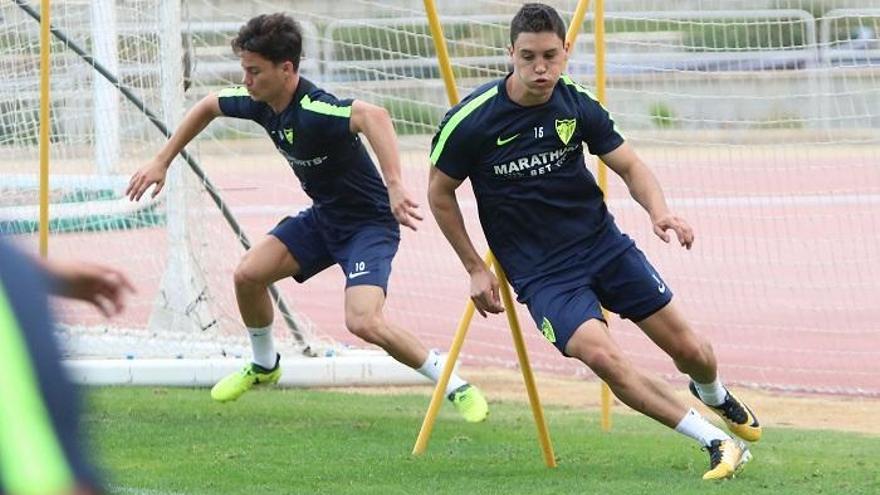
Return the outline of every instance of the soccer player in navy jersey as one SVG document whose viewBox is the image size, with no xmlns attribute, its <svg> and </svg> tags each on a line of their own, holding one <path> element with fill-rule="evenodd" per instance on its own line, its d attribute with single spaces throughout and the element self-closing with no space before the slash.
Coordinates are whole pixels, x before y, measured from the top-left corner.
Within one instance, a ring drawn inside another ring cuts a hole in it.
<svg viewBox="0 0 880 495">
<path fill-rule="evenodd" d="M 244 70 L 243 85 L 206 96 L 189 111 L 159 155 L 134 174 L 125 193 L 137 201 L 153 183 L 153 197 L 161 190 L 172 158 L 216 117 L 224 116 L 253 120 L 262 126 L 289 164 L 314 205 L 296 216 L 285 218 L 246 253 L 235 272 L 235 289 L 240 312 L 249 333 L 254 353 L 253 362 L 217 383 L 210 394 L 218 401 L 232 401 L 256 384 L 277 382 L 280 376 L 280 355 L 276 354 L 271 334 L 273 311 L 267 287 L 273 282 L 289 276 L 301 283 L 333 264 L 339 264 L 346 278 L 345 301 L 345 324 L 353 334 L 386 350 L 391 356 L 437 382 L 443 364 L 436 353 L 428 351 L 413 334 L 388 322 L 382 313 L 392 261 L 399 244 L 399 224 L 415 229 L 421 216 L 401 180 L 396 135 L 387 110 L 358 100 L 338 99 L 299 75 L 299 65 L 302 49 L 301 27 L 289 16 L 278 14 L 256 16 L 243 26 L 232 44 Z M 489 412 L 483 393 L 454 374 L 445 393 L 466 421 L 483 421 Z M 358 135 L 362 133 L 368 139 L 378 159 L 385 183 Z"/>
<path fill-rule="evenodd" d="M 568 54 L 564 23 L 554 8 L 541 4 L 525 4 L 514 17 L 510 27 L 512 74 L 480 87 L 448 112 L 432 142 L 429 200 L 433 215 L 470 275 L 472 300 L 481 314 L 502 312 L 497 280 L 477 254 L 465 228 L 455 191 L 467 177 L 471 181 L 484 234 L 522 303 L 526 304 L 541 333 L 564 355 L 582 361 L 610 386 L 617 397 L 629 406 L 700 442 L 710 453 L 710 467 L 703 479 L 729 478 L 751 455 L 743 442 L 735 440 L 684 405 L 667 384 L 647 376 L 633 366 L 609 334 L 600 305 L 634 322 L 675 361 L 677 368 L 690 376 L 690 391 L 721 416 L 734 434 L 750 442 L 759 440 L 762 428 L 748 407 L 725 389 L 718 377 L 716 360 L 708 340 L 693 331 L 672 299 L 672 291 L 629 237 L 618 230 L 594 178 L 585 166 L 582 142 L 624 180 L 633 198 L 649 213 L 654 233 L 668 243 L 670 229 L 683 247 L 690 248 L 695 238 L 691 226 L 669 209 L 657 180 L 622 137 L 608 113 L 589 92 L 563 73 Z"/>
</svg>

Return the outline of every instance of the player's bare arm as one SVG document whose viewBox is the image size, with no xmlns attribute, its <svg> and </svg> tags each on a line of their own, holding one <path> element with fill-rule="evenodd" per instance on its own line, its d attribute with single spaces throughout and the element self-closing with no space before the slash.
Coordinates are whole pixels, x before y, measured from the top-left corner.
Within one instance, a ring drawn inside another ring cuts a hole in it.
<svg viewBox="0 0 880 495">
<path fill-rule="evenodd" d="M 356 99 L 352 105 L 350 128 L 353 133 L 363 133 L 369 142 L 377 157 L 388 190 L 390 206 L 394 216 L 399 223 L 414 230 L 418 230 L 416 221 L 421 221 L 422 217 L 417 209 L 419 205 L 412 199 L 402 183 L 401 176 L 401 168 L 396 136 L 390 116 L 385 109 Z"/>
<path fill-rule="evenodd" d="M 601 156 L 602 160 L 616 173 L 624 180 L 633 198 L 648 212 L 652 222 L 654 233 L 665 242 L 670 242 L 670 235 L 665 231 L 672 229 L 675 233 L 680 244 L 688 249 L 692 247 L 694 236 L 693 230 L 685 220 L 671 212 L 668 206 L 662 189 L 654 174 L 641 160 L 628 143 L 624 143 L 613 151 Z"/>
<path fill-rule="evenodd" d="M 178 127 L 157 155 L 149 162 L 134 173 L 124 194 L 134 201 L 138 201 L 150 186 L 155 184 L 151 197 L 157 196 L 164 186 L 167 170 L 176 155 L 193 139 L 215 118 L 222 115 L 219 105 L 218 97 L 214 94 L 209 94 L 189 110 Z"/>
<path fill-rule="evenodd" d="M 497 314 L 505 310 L 499 298 L 499 285 L 497 279 L 488 268 L 477 252 L 466 230 L 455 192 L 462 182 L 447 175 L 436 168 L 431 168 L 428 191 L 430 208 L 441 230 L 454 249 L 471 278 L 471 297 L 478 312 L 484 317 L 489 313 Z"/>
</svg>

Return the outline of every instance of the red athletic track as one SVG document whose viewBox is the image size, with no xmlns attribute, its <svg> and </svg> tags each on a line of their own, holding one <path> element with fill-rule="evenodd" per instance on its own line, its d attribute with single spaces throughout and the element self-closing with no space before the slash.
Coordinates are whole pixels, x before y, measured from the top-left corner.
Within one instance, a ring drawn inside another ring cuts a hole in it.
<svg viewBox="0 0 880 495">
<path fill-rule="evenodd" d="M 696 329 L 712 340 L 725 381 L 783 389 L 880 396 L 880 199 L 880 166 L 875 148 L 733 148 L 684 152 L 671 148 L 650 148 L 642 153 L 662 182 L 676 212 L 688 220 L 697 234 L 693 251 L 664 244 L 651 234 L 647 215 L 631 200 L 617 177 L 610 182 L 611 208 L 622 229 L 634 237 L 677 295 L 676 299 Z M 405 232 L 392 276 L 387 311 L 388 318 L 414 331 L 428 347 L 448 348 L 467 297 L 468 278 L 430 216 L 425 199 L 427 169 L 411 166 L 403 170 L 407 183 L 427 217 L 417 233 Z M 284 205 L 292 205 L 290 214 L 309 202 L 281 159 L 260 157 L 247 164 L 223 162 L 209 172 L 251 237 L 256 239 L 282 217 Z M 125 267 L 142 294 L 125 317 L 116 323 L 144 327 L 163 266 L 142 263 L 141 253 L 163 253 L 165 246 L 156 228 L 100 235 L 61 235 L 52 239 L 56 252 L 81 258 L 108 260 L 132 259 Z M 320 332 L 346 344 L 363 345 L 343 328 L 343 276 L 335 266 L 301 286 L 287 280 L 280 283 L 288 302 L 315 322 Z M 504 316 L 484 320 L 476 316 L 463 351 L 465 363 L 516 367 L 516 359 Z M 673 377 L 681 377 L 667 357 L 631 324 L 612 317 L 612 333 L 637 365 Z M 519 315 L 535 369 L 588 374 L 582 365 L 563 358 L 539 335 L 523 307 Z M 468 187 L 460 195 L 469 230 L 485 250 Z M 227 251 L 209 267 L 217 278 L 228 281 L 238 259 Z M 101 321 L 77 305 L 63 307 L 64 319 L 90 323 Z M 224 286 L 229 315 L 235 316 L 230 285 Z M 412 164 L 425 162 L 420 153 L 406 156 Z"/>
</svg>

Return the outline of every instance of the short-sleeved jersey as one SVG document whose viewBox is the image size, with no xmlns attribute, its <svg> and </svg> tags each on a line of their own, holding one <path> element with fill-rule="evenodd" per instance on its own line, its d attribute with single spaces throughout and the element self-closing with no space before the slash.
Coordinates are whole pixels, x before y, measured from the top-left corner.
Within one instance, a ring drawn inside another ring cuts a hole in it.
<svg viewBox="0 0 880 495">
<path fill-rule="evenodd" d="M 365 223 L 396 223 L 390 211 L 388 193 L 375 165 L 357 134 L 352 133 L 349 126 L 353 99 L 340 100 L 317 87 L 305 78 L 300 78 L 294 97 L 288 107 L 278 114 L 266 103 L 253 100 L 244 87 L 223 89 L 218 95 L 221 112 L 226 116 L 253 120 L 266 130 L 279 152 L 283 155 L 300 181 L 302 188 L 313 201 L 316 212 L 323 222 L 342 235 L 349 234 Z"/>
<path fill-rule="evenodd" d="M 506 90 L 506 78 L 482 86 L 448 112 L 432 142 L 431 161 L 440 171 L 457 180 L 470 178 L 477 201 L 481 224 L 490 247 L 502 265 L 517 292 L 526 284 L 537 277 L 585 262 L 598 268 L 631 245 L 631 239 L 620 233 L 606 207 L 601 189 L 585 165 L 582 143 L 587 143 L 590 153 L 600 155 L 613 151 L 624 142 L 608 113 L 586 90 L 565 75 L 560 78 L 549 101 L 541 105 L 525 107 L 511 101 Z"/>
</svg>

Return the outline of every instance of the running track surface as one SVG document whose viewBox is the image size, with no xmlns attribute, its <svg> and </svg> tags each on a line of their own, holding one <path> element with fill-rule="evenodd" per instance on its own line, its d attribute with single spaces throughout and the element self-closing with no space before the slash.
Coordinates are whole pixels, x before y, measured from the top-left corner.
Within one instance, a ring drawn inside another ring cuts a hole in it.
<svg viewBox="0 0 880 495">
<path fill-rule="evenodd" d="M 652 234 L 646 213 L 629 197 L 620 179 L 610 176 L 609 207 L 623 230 L 633 237 L 677 295 L 675 299 L 696 330 L 708 336 L 715 348 L 724 381 L 767 388 L 880 397 L 880 163 L 877 148 L 790 147 L 683 148 L 643 147 L 640 151 L 660 180 L 675 212 L 689 221 L 697 235 L 692 251 L 663 243 Z M 468 277 L 431 217 L 425 200 L 428 169 L 423 151 L 404 152 L 406 184 L 426 217 L 418 232 L 404 232 L 390 284 L 386 317 L 416 333 L 428 347 L 448 348 L 467 299 Z M 285 215 L 294 214 L 309 203 L 292 173 L 274 151 L 260 144 L 240 157 L 203 153 L 203 162 L 251 239 L 257 239 Z M 140 289 L 128 312 L 110 325 L 145 327 L 164 265 L 165 237 L 158 228 L 94 235 L 69 234 L 52 237 L 53 252 L 72 257 L 110 262 L 123 267 Z M 279 284 L 288 301 L 315 324 L 319 333 L 351 346 L 365 345 L 344 329 L 342 271 L 334 266 L 302 286 L 288 279 Z M 229 321 L 237 319 L 230 280 L 240 252 L 204 197 L 202 204 L 214 220 L 197 240 L 212 256 L 206 264 Z M 516 357 L 504 315 L 483 319 L 476 315 L 461 355 L 465 364 L 516 367 Z M 636 365 L 675 380 L 684 380 L 667 357 L 630 323 L 612 316 L 610 330 Z M 592 377 L 584 365 L 562 357 L 540 336 L 524 307 L 517 311 L 535 369 Z M 480 251 L 486 252 L 471 192 L 466 182 L 459 195 L 467 226 Z M 59 310 L 64 321 L 87 324 L 102 323 L 93 313 L 79 304 L 61 303 Z M 279 318 L 275 332 L 285 333 Z"/>
</svg>

